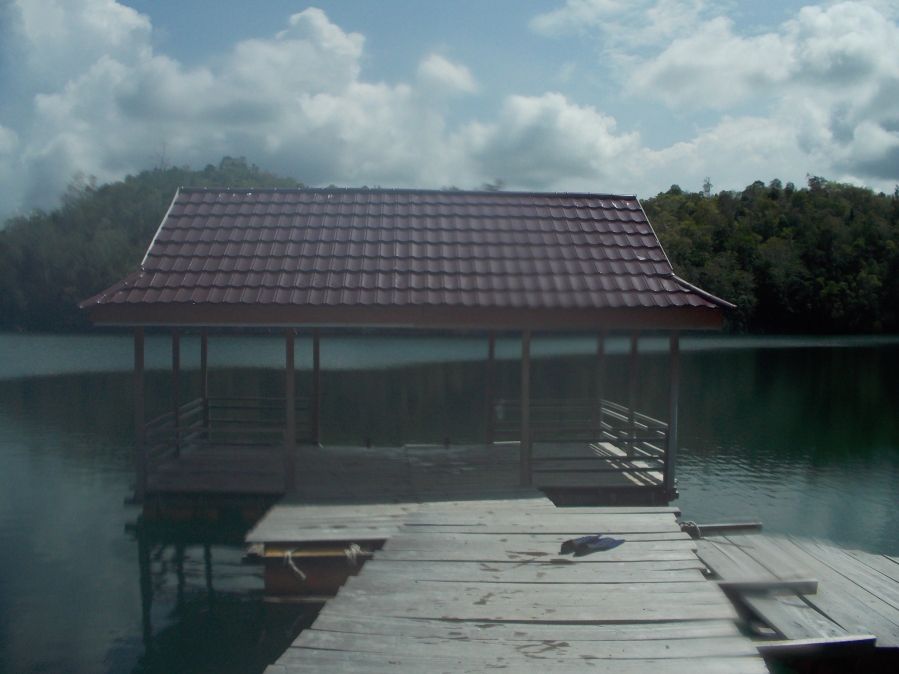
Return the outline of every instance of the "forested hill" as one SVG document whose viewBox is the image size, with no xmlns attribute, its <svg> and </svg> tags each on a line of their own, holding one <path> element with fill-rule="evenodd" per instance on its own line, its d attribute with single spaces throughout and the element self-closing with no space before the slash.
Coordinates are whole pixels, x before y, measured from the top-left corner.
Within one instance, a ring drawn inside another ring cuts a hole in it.
<svg viewBox="0 0 899 674">
<path fill-rule="evenodd" d="M 117 282 L 137 269 L 178 188 L 182 186 L 209 187 L 298 187 L 302 185 L 292 178 L 283 178 L 248 164 L 245 159 L 225 157 L 218 166 L 209 165 L 204 169 L 173 168 L 148 170 L 119 182 L 99 186 L 73 183 L 63 197 L 61 207 L 50 213 L 37 211 L 27 217 L 18 217 L 6 222 L 0 233 L 0 330 L 59 331 L 88 328 L 90 324 L 84 311 L 77 308 L 77 304 Z"/>
<path fill-rule="evenodd" d="M 768 186 L 758 180 L 741 192 L 722 192 L 716 195 L 684 192 L 677 186 L 642 203 L 678 275 L 738 306 L 727 314 L 729 331 L 759 333 L 860 334 L 899 331 L 899 186 L 891 196 L 813 176 L 802 190 L 774 179 Z"/>
<path fill-rule="evenodd" d="M 899 188 L 891 195 L 811 177 L 806 187 L 757 182 L 740 192 L 690 193 L 676 186 L 642 203 L 678 275 L 738 306 L 727 314 L 727 330 L 736 332 L 821 334 L 899 332 Z M 78 330 L 90 326 L 77 304 L 136 270 L 178 186 L 295 187 L 301 183 L 260 170 L 243 159 L 224 158 L 220 164 L 197 171 L 182 168 L 154 169 L 109 185 L 73 184 L 55 211 L 10 219 L 0 231 L 0 330 Z"/>
</svg>

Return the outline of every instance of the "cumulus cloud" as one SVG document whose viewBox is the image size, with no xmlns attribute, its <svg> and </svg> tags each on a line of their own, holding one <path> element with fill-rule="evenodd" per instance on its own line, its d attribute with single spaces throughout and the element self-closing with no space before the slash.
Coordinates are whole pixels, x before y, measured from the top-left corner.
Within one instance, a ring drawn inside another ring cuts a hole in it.
<svg viewBox="0 0 899 674">
<path fill-rule="evenodd" d="M 464 141 L 467 153 L 477 164 L 480 173 L 493 176 L 506 182 L 532 189 L 562 188 L 573 189 L 578 186 L 596 191 L 613 182 L 619 183 L 617 172 L 640 146 L 637 133 L 617 134 L 615 119 L 597 112 L 593 107 L 581 107 L 570 103 L 559 93 L 549 93 L 539 97 L 510 96 L 506 101 L 497 121 L 489 125 L 474 124 L 465 130 Z"/>
<path fill-rule="evenodd" d="M 17 67 L 0 70 L 6 91 L 15 91 L 19 105 L 7 98 L 0 119 L 0 211 L 52 205 L 76 171 L 110 181 L 147 167 L 164 147 L 168 161 L 200 167 L 229 153 L 312 184 L 436 187 L 452 184 L 467 187 L 499 179 L 512 188 L 654 192 L 676 182 L 697 188 L 707 174 L 721 187 L 739 187 L 760 177 L 800 180 L 808 172 L 888 187 L 899 178 L 899 28 L 885 6 L 863 1 L 806 7 L 777 28 L 746 35 L 720 8 L 697 0 L 568 0 L 555 11 L 533 18 L 531 29 L 547 37 L 581 33 L 601 39 L 596 72 L 613 73 L 635 108 L 660 105 L 680 116 L 700 109 L 711 123 L 650 150 L 639 134 L 602 110 L 552 91 L 494 101 L 466 65 L 437 54 L 425 54 L 407 83 L 368 82 L 362 74 L 366 38 L 337 26 L 319 9 L 309 8 L 286 19 L 284 29 L 269 37 L 242 41 L 214 62 L 188 67 L 155 49 L 150 18 L 111 0 L 7 0 L 0 15 L 4 57 Z M 482 97 L 481 116 L 451 123 L 453 106 L 464 97 Z M 553 84 L 563 87 L 576 66 L 569 61 Z M 591 66 L 578 59 L 578 80 L 588 79 Z"/>
<path fill-rule="evenodd" d="M 720 121 L 663 150 L 643 153 L 647 176 L 676 168 L 695 167 L 690 177 L 697 185 L 703 173 L 731 177 L 725 183 L 734 186 L 762 175 L 800 176 L 810 172 L 883 187 L 899 179 L 899 28 L 895 21 L 896 7 L 890 3 L 855 1 L 804 7 L 796 15 L 774 29 L 744 34 L 718 5 L 696 1 L 671 0 L 632 3 L 625 7 L 611 0 L 569 0 L 561 9 L 536 17 L 530 27 L 540 33 L 554 35 L 589 30 L 601 39 L 600 63 L 611 68 L 631 100 L 647 106 L 657 100 L 679 115 L 701 111 L 718 112 Z"/>
<path fill-rule="evenodd" d="M 433 88 L 441 93 L 449 95 L 455 94 L 474 93 L 477 88 L 475 81 L 468 69 L 464 65 L 452 63 L 443 57 L 435 54 L 430 56 L 422 61 L 419 66 L 417 75 L 419 81 L 425 85 Z"/>
</svg>

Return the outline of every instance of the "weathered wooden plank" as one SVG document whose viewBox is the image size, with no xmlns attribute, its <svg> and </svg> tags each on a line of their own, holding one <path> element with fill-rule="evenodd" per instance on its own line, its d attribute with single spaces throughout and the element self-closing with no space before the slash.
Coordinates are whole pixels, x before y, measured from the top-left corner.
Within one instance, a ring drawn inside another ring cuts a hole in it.
<svg viewBox="0 0 899 674">
<path fill-rule="evenodd" d="M 728 545 L 723 541 L 715 541 L 703 539 L 697 541 L 697 555 L 713 571 L 723 579 L 732 581 L 749 579 L 760 580 L 774 580 L 778 579 L 771 572 L 748 555 L 739 546 Z"/>
<path fill-rule="evenodd" d="M 893 581 L 899 584 L 899 564 L 892 559 L 885 555 L 877 555 L 855 550 L 844 550 L 845 553 L 853 557 L 867 566 L 877 571 Z"/>
<path fill-rule="evenodd" d="M 519 662 L 528 659 L 550 657 L 554 660 L 567 660 L 573 658 L 584 660 L 614 660 L 695 658 L 757 656 L 756 646 L 749 640 L 739 637 L 633 640 L 574 641 L 567 639 L 549 640 L 541 639 L 516 641 L 511 648 L 503 641 L 492 639 L 464 640 L 464 653 L 466 658 L 484 662 L 503 661 Z M 455 657 L 460 653 L 460 639 L 410 636 L 402 634 L 388 635 L 367 635 L 322 631 L 312 628 L 301 633 L 291 648 L 293 652 L 281 661 L 289 661 L 292 655 L 302 659 L 302 649 L 315 649 L 365 653 L 400 653 L 404 656 L 421 656 L 438 658 Z"/>
<path fill-rule="evenodd" d="M 797 640 L 769 642 L 760 642 L 757 646 L 759 653 L 765 657 L 783 660 L 798 658 L 836 658 L 850 656 L 872 651 L 876 644 L 876 635 L 849 635 L 844 636 L 812 638 Z"/>
<path fill-rule="evenodd" d="M 718 581 L 719 587 L 727 592 L 744 593 L 759 592 L 801 594 L 799 595 L 816 594 L 818 586 L 818 581 L 814 579 L 796 579 L 794 580 L 746 580 L 728 581 L 724 580 Z"/>
<path fill-rule="evenodd" d="M 424 536 L 420 538 L 413 536 L 392 537 L 385 545 L 383 549 L 392 551 L 407 550 L 424 550 L 435 553 L 455 551 L 462 549 L 477 550 L 486 554 L 496 555 L 527 551 L 538 556 L 559 556 L 560 544 L 564 541 L 565 537 L 557 537 L 555 541 L 543 539 L 534 540 L 524 536 L 510 535 L 492 536 L 457 534 L 453 540 L 447 540 L 437 536 Z M 635 552 L 686 550 L 691 551 L 696 550 L 696 544 L 692 539 L 654 540 L 632 540 L 628 538 L 621 547 L 630 547 Z M 615 551 L 598 552 L 593 555 L 604 555 Z"/>
<path fill-rule="evenodd" d="M 672 639 L 734 637 L 742 635 L 732 620 L 709 620 L 622 624 L 530 623 L 468 622 L 398 618 L 342 613 L 329 603 L 319 615 L 314 624 L 315 630 L 377 635 L 399 635 L 453 639 L 463 642 L 484 639 L 509 642 L 541 640 L 594 641 L 639 641 Z"/>
<path fill-rule="evenodd" d="M 593 674 L 647 674 L 720 674 L 725 671 L 731 674 L 768 674 L 763 659 L 756 657 L 635 660 L 613 661 L 574 659 L 555 659 L 550 656 L 517 660 L 513 663 L 504 658 L 489 662 L 462 657 L 444 658 L 373 653 L 367 654 L 312 649 L 289 649 L 284 666 L 284 673 L 349 674 L 418 674 L 425 672 L 436 674 L 482 674 L 485 670 L 500 669 L 512 669 L 518 674 L 545 674 L 555 666 L 564 667 L 566 672 L 589 672 Z M 294 655 L 294 650 L 303 652 Z"/>
<path fill-rule="evenodd" d="M 794 594 L 777 596 L 766 594 L 746 594 L 740 598 L 782 637 L 788 639 L 799 639 L 846 636 L 847 632 Z"/>
<path fill-rule="evenodd" d="M 525 562 L 533 560 L 549 560 L 553 559 L 570 560 L 570 557 L 557 557 L 557 551 L 550 552 L 535 550 L 522 546 L 522 550 L 509 550 L 507 554 L 500 550 L 486 551 L 482 549 L 465 547 L 444 549 L 439 551 L 429 550 L 382 550 L 377 552 L 375 558 L 380 560 L 427 561 L 520 562 Z M 600 564 L 608 562 L 651 562 L 688 561 L 697 559 L 695 553 L 690 549 L 676 550 L 643 550 L 634 545 L 625 544 L 613 549 L 578 558 L 576 562 L 580 564 Z"/>
<path fill-rule="evenodd" d="M 675 562 L 643 563 L 606 563 L 600 566 L 595 564 L 532 562 L 524 563 L 438 562 L 420 562 L 384 561 L 375 559 L 365 563 L 363 574 L 366 578 L 387 576 L 404 578 L 410 580 L 441 580 L 447 582 L 467 581 L 522 583 L 628 583 L 637 578 L 644 582 L 657 582 L 690 581 L 703 579 L 700 569 L 703 565 L 698 559 Z"/>
<path fill-rule="evenodd" d="M 626 596 L 604 592 L 573 594 L 564 597 L 538 596 L 531 587 L 524 589 L 517 595 L 507 589 L 489 588 L 484 592 L 473 595 L 463 590 L 423 595 L 415 592 L 402 592 L 390 594 L 374 594 L 343 587 L 332 603 L 343 611 L 352 610 L 373 615 L 449 620 L 478 620 L 504 622 L 560 622 L 605 623 L 654 622 L 686 620 L 736 619 L 737 615 L 732 605 L 725 598 L 705 593 L 700 594 L 682 593 Z"/>
<path fill-rule="evenodd" d="M 453 581 L 411 580 L 396 576 L 363 574 L 349 579 L 339 593 L 344 591 L 363 592 L 371 596 L 381 595 L 414 594 L 423 598 L 434 596 L 442 597 L 449 593 L 456 593 L 460 599 L 464 596 L 472 597 L 479 601 L 488 594 L 499 599 L 518 599 L 526 592 L 534 601 L 549 601 L 569 602 L 571 595 L 585 596 L 601 592 L 608 600 L 687 593 L 691 596 L 682 600 L 689 601 L 701 596 L 704 602 L 713 599 L 723 601 L 727 600 L 714 585 L 704 580 L 701 575 L 685 580 L 650 583 L 636 577 L 629 583 L 595 583 L 579 587 L 568 584 L 511 583 L 488 581 L 462 580 Z"/>
<path fill-rule="evenodd" d="M 524 512 L 513 510 L 476 511 L 470 510 L 453 512 L 449 510 L 420 508 L 408 522 L 417 526 L 452 524 L 459 526 L 475 527 L 500 522 L 505 525 L 527 526 L 536 522 L 550 524 L 561 523 L 566 526 L 571 526 L 576 523 L 582 526 L 593 527 L 597 521 L 607 522 L 619 525 L 673 525 L 679 528 L 673 513 L 618 513 L 612 512 L 598 513 L 569 513 L 563 507 L 544 512 Z"/>
<path fill-rule="evenodd" d="M 572 517 L 572 521 L 544 522 L 539 521 L 516 523 L 510 523 L 499 520 L 494 523 L 475 524 L 465 523 L 435 523 L 421 524 L 417 522 L 410 522 L 406 524 L 408 532 L 427 529 L 431 532 L 464 532 L 496 535 L 501 534 L 550 534 L 568 538 L 594 534 L 601 534 L 617 536 L 626 536 L 632 533 L 677 533 L 681 531 L 675 523 L 667 524 L 662 522 L 645 524 L 609 521 L 594 519 L 588 522 L 576 521 Z"/>
<path fill-rule="evenodd" d="M 820 579 L 819 590 L 816 595 L 805 597 L 807 601 L 851 634 L 876 634 L 880 645 L 889 646 L 899 646 L 899 625 L 888 616 L 896 616 L 895 609 L 867 591 L 854 585 L 847 585 L 846 579 L 792 541 L 784 538 L 768 538 L 767 543 L 779 547 L 810 569 Z"/>
<path fill-rule="evenodd" d="M 416 540 L 432 542 L 443 542 L 462 541 L 472 544 L 476 544 L 480 541 L 487 543 L 499 541 L 525 541 L 532 545 L 545 545 L 550 549 L 554 547 L 558 550 L 563 542 L 568 539 L 555 534 L 537 533 L 521 533 L 497 535 L 493 534 L 487 534 L 462 528 L 461 531 L 453 530 L 435 530 L 403 527 L 399 529 L 395 535 L 391 537 L 392 544 L 397 545 Z M 626 541 L 634 542 L 680 541 L 695 547 L 695 543 L 689 535 L 678 531 L 667 532 L 629 533 Z"/>
<path fill-rule="evenodd" d="M 878 597 L 897 610 L 894 621 L 899 621 L 899 584 L 839 549 L 816 542 L 804 541 L 800 546 L 845 577 L 848 581 L 857 585 Z"/>
</svg>

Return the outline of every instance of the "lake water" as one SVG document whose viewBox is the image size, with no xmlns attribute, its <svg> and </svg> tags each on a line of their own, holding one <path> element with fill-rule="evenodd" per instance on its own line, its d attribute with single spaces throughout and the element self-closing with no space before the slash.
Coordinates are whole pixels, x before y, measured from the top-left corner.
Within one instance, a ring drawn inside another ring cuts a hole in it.
<svg viewBox="0 0 899 674">
<path fill-rule="evenodd" d="M 139 534 L 128 527 L 139 512 L 122 504 L 131 492 L 133 438 L 131 384 L 132 346 L 129 336 L 0 336 L 0 672 L 261 672 L 314 616 L 297 607 L 262 603 L 260 570 L 240 564 L 243 522 L 223 522 L 213 527 L 187 525 Z M 761 520 L 767 531 L 819 537 L 873 552 L 899 554 L 899 341 L 893 339 L 683 338 L 678 480 L 683 517 L 701 522 Z M 406 442 L 479 441 L 484 429 L 483 379 L 486 344 L 483 339 L 334 337 L 322 339 L 324 441 L 387 444 Z M 213 394 L 279 393 L 284 342 L 274 337 L 219 336 L 210 338 L 210 386 Z M 582 397 L 590 394 L 594 340 L 576 337 L 534 340 L 533 396 Z M 639 407 L 654 416 L 665 418 L 666 339 L 641 340 Z M 161 335 L 148 337 L 148 415 L 168 410 L 169 342 Z M 518 341 L 507 338 L 498 342 L 497 397 L 515 397 L 518 384 Z M 610 342 L 606 387 L 610 398 L 625 399 L 627 341 Z M 199 358 L 196 338 L 183 338 L 183 363 L 195 369 Z M 297 338 L 298 367 L 311 361 L 310 341 Z M 300 396 L 310 385 L 308 368 L 297 376 Z M 195 370 L 184 377 L 186 389 L 199 387 Z M 150 573 L 141 581 L 141 558 Z"/>
</svg>

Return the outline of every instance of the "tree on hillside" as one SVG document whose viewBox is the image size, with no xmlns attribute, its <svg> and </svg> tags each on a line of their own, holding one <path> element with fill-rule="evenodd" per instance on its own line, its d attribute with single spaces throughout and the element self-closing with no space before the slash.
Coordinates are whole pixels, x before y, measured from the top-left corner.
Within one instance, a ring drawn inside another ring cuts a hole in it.
<svg viewBox="0 0 899 674">
<path fill-rule="evenodd" d="M 179 186 L 214 187 L 298 187 L 302 185 L 292 178 L 283 178 L 248 164 L 245 158 L 224 157 L 217 167 L 211 164 L 196 172 L 187 167 L 149 170 L 117 182 L 98 187 L 93 180 L 86 182 L 82 176 L 76 176 L 63 197 L 59 208 L 50 213 L 39 211 L 9 220 L 0 232 L 0 330 L 64 330 L 87 327 L 87 317 L 76 307 L 79 302 L 101 291 L 132 272 L 137 268 Z"/>
<path fill-rule="evenodd" d="M 728 316 L 729 330 L 771 333 L 866 333 L 899 330 L 899 282 L 896 277 L 899 270 L 899 187 L 891 197 L 866 188 L 831 182 L 819 177 L 810 177 L 806 189 L 774 180 L 767 185 L 758 180 L 740 192 L 724 192 L 705 198 L 703 193 L 688 193 L 675 186 L 643 204 L 676 271 L 689 281 L 738 305 Z"/>
</svg>

